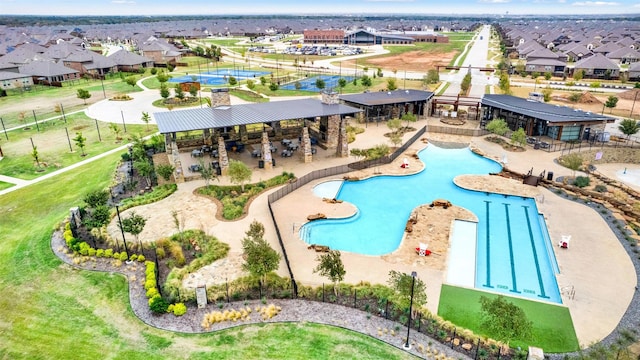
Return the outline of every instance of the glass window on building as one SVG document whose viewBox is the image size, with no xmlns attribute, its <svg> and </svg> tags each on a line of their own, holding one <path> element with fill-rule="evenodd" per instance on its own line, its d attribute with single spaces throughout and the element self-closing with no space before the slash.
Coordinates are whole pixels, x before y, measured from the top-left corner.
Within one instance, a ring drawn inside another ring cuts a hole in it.
<svg viewBox="0 0 640 360">
<path fill-rule="evenodd" d="M 572 126 L 564 126 L 562 132 L 561 138 L 560 140 L 564 141 L 568 141 L 578 139 L 580 135 L 582 126 L 580 125 L 574 125 Z"/>
</svg>

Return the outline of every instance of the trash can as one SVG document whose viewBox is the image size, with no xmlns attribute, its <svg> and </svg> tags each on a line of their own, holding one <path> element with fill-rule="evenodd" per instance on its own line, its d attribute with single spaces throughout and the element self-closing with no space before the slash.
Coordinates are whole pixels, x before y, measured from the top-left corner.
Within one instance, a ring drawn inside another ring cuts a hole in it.
<svg viewBox="0 0 640 360">
<path fill-rule="evenodd" d="M 216 175 L 222 175 L 222 171 L 221 167 L 217 167 L 216 170 Z"/>
<path fill-rule="evenodd" d="M 539 143 L 535 143 L 534 145 L 534 149 L 540 149 L 540 144 Z"/>
<path fill-rule="evenodd" d="M 275 167 L 276 166 L 276 162 L 275 158 L 272 158 L 272 166 Z"/>
<path fill-rule="evenodd" d="M 264 160 L 259 160 L 258 162 L 258 166 L 260 169 L 264 168 Z"/>
<path fill-rule="evenodd" d="M 551 171 L 550 170 L 547 174 L 547 180 L 552 181 L 553 179 L 554 173 Z"/>
</svg>

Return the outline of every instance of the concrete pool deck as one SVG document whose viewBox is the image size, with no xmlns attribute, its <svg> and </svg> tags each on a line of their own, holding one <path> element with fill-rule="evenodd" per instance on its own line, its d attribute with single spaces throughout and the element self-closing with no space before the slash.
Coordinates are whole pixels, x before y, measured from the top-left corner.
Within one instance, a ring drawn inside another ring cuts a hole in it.
<svg viewBox="0 0 640 360">
<path fill-rule="evenodd" d="M 605 337 L 613 331 L 629 305 L 634 293 L 637 279 L 633 265 L 625 250 L 600 214 L 586 206 L 560 197 L 542 187 L 536 188 L 525 186 L 516 181 L 514 187 L 522 187 L 526 195 L 535 197 L 540 212 L 544 214 L 552 242 L 555 246 L 563 235 L 572 235 L 569 249 L 553 248 L 562 273 L 557 277 L 564 304 L 570 310 L 580 344 L 583 348 Z M 310 183 L 272 205 L 282 235 L 296 280 L 311 285 L 329 282 L 313 272 L 317 253 L 307 249 L 307 244 L 298 238 L 298 230 L 308 215 L 321 212 L 331 217 L 340 217 L 342 212 L 350 215 L 354 210 L 347 204 L 338 207 L 335 213 L 326 207 L 317 207 L 319 199 L 314 196 L 312 190 L 313 186 L 329 179 L 325 178 Z M 428 309 L 436 314 L 441 284 L 446 281 L 446 272 L 428 264 L 412 252 L 410 259 L 393 256 L 397 251 L 389 255 L 381 256 L 369 256 L 343 252 L 342 257 L 347 272 L 344 282 L 355 283 L 362 281 L 374 283 L 386 283 L 390 269 L 405 272 L 417 271 L 419 276 L 427 285 Z M 510 169 L 525 173 L 533 167 L 535 175 L 543 170 L 554 171 L 555 175 L 571 175 L 571 171 L 556 164 L 553 160 L 558 154 L 530 150 L 520 153 L 508 153 L 508 165 Z M 424 137 L 431 140 L 470 143 L 491 158 L 503 160 L 506 152 L 497 145 L 478 138 L 427 133 Z M 366 177 L 366 173 L 388 173 L 399 174 L 399 158 L 396 163 L 358 172 L 357 177 Z M 484 183 L 472 178 L 471 183 L 480 184 L 480 188 L 495 191 L 496 178 Z M 388 130 L 373 127 L 369 129 L 362 135 L 374 138 Z M 425 144 L 419 141 L 406 150 L 409 155 L 423 148 Z M 413 248 L 419 244 L 406 244 L 406 236 L 399 247 Z M 417 160 L 412 159 L 411 171 L 416 171 L 414 164 Z M 371 139 L 369 146 L 382 143 Z M 423 126 L 420 121 L 415 127 Z M 361 148 L 365 145 L 354 145 Z"/>
</svg>

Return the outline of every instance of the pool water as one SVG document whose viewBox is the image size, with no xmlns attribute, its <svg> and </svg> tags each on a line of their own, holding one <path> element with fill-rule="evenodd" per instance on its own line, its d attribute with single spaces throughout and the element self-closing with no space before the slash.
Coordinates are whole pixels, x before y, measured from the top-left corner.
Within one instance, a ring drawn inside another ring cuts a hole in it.
<svg viewBox="0 0 640 360">
<path fill-rule="evenodd" d="M 325 181 L 313 187 L 313 192 L 316 197 L 332 199 L 337 197 L 343 183 L 343 180 L 332 180 L 330 181 Z"/>
<path fill-rule="evenodd" d="M 300 236 L 305 242 L 329 246 L 334 249 L 369 255 L 383 255 L 396 251 L 402 239 L 407 219 L 414 208 L 440 198 L 471 211 L 478 217 L 476 253 L 475 288 L 552 302 L 561 303 L 555 275 L 557 268 L 545 224 L 538 211 L 534 199 L 465 190 L 456 186 L 452 181 L 456 176 L 464 174 L 485 174 L 498 172 L 502 169 L 498 163 L 472 153 L 469 148 L 457 149 L 443 149 L 431 144 L 419 153 L 420 160 L 425 163 L 425 169 L 417 174 L 405 176 L 379 176 L 360 181 L 343 183 L 336 198 L 354 204 L 358 208 L 357 214 L 349 218 L 320 220 L 305 224 L 300 230 Z"/>
<path fill-rule="evenodd" d="M 233 75 L 238 81 L 250 79 L 254 79 L 258 82 L 260 77 L 270 74 L 270 72 L 233 69 L 220 69 L 216 70 L 170 78 L 169 82 L 176 83 L 196 81 L 206 85 L 221 85 L 228 84 L 228 78 Z"/>
</svg>

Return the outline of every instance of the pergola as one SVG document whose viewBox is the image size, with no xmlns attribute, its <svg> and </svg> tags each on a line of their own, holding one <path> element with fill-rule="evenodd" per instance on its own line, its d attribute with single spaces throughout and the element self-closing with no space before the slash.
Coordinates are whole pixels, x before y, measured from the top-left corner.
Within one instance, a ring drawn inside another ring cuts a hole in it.
<svg viewBox="0 0 640 360">
<path fill-rule="evenodd" d="M 391 91 L 369 92 L 358 94 L 339 95 L 339 99 L 348 105 L 357 107 L 363 112 L 366 123 L 371 122 L 377 122 L 394 118 L 399 117 L 406 113 L 416 114 L 419 119 L 423 115 L 429 110 L 431 99 L 435 96 L 433 92 L 412 89 L 410 90 L 397 90 Z"/>
</svg>

